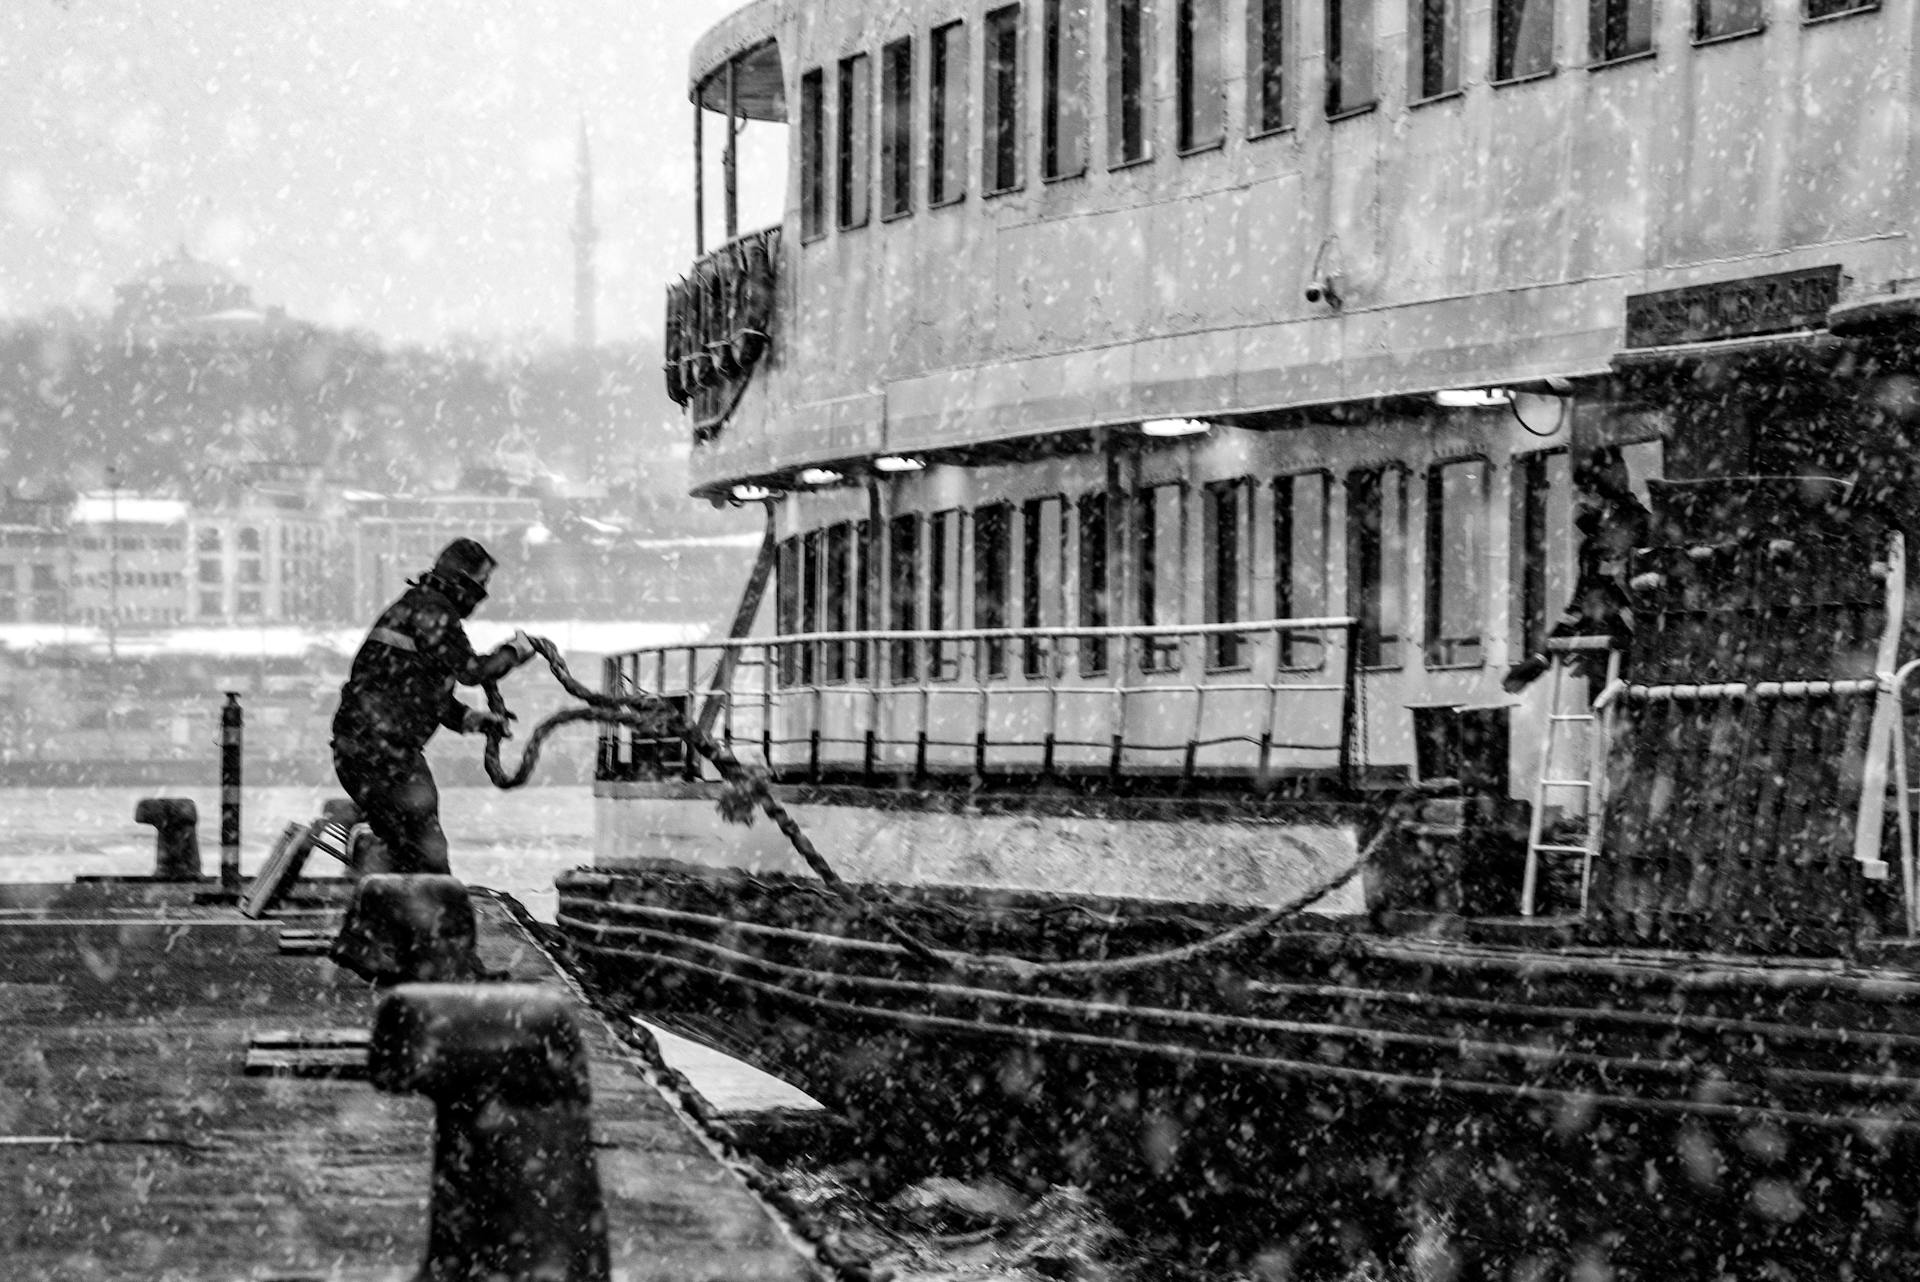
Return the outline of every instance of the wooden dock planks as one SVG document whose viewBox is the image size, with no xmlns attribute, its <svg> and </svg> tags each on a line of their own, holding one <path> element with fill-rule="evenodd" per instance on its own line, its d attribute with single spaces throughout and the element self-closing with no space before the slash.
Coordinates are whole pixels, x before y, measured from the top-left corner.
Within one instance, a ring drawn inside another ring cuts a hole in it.
<svg viewBox="0 0 1920 1282">
<path fill-rule="evenodd" d="M 53 893 L 0 921 L 0 1007 L 10 1034 L 0 1061 L 0 1239 L 7 1243 L 10 1280 L 299 1278 L 410 1279 L 424 1251 L 433 1110 L 424 1099 L 383 1094 L 318 1062 L 355 1058 L 357 1031 L 370 1027 L 376 992 L 322 957 L 281 954 L 275 922 L 247 922 L 232 908 L 196 907 L 143 888 L 118 906 L 97 887 L 81 898 Z M 592 1056 L 596 1141 L 617 1275 L 665 1279 L 812 1277 L 810 1261 L 736 1176 L 645 1080 L 596 1013 L 576 1008 Z M 483 960 L 521 982 L 562 983 L 557 971 L 501 904 L 477 895 Z"/>
</svg>

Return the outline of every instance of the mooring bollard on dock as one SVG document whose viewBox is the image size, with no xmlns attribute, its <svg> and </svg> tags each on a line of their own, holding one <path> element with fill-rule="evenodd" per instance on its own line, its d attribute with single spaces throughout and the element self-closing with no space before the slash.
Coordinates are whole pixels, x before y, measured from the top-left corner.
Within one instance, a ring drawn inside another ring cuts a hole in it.
<svg viewBox="0 0 1920 1282">
<path fill-rule="evenodd" d="M 465 1282 L 495 1278 L 520 1282 L 603 1282 L 611 1276 L 606 1215 L 590 1131 L 588 1058 L 563 993 L 535 985 L 405 984 L 388 993 L 376 1011 L 369 1061 L 369 1078 L 383 1092 L 424 1094 L 436 1104 L 427 1258 L 416 1278 L 421 1282 Z"/>
<path fill-rule="evenodd" d="M 377 984 L 459 981 L 491 976 L 476 954 L 477 923 L 466 885 L 456 878 L 441 874 L 372 874 L 360 880 L 330 954 L 334 962 Z"/>
<path fill-rule="evenodd" d="M 199 881 L 202 875 L 197 830 L 197 805 L 191 798 L 142 798 L 135 804 L 134 819 L 135 823 L 152 825 L 156 831 L 156 859 L 153 877 L 156 881 L 188 882 Z"/>
</svg>

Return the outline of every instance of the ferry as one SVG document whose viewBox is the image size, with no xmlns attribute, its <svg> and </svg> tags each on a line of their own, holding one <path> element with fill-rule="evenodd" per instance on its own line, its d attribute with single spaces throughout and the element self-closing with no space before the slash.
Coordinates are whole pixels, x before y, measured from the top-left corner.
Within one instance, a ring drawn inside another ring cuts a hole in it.
<svg viewBox="0 0 1920 1282">
<path fill-rule="evenodd" d="M 610 658 L 606 692 L 651 691 L 755 767 L 845 885 L 822 879 L 774 826 L 724 823 L 722 773 L 679 739 L 609 726 L 598 745 L 596 866 L 561 878 L 559 927 L 603 994 L 795 1079 L 868 1135 L 882 1169 L 961 1163 L 1109 1189 L 1151 1220 L 1245 1227 L 1240 1258 L 1326 1259 L 1325 1274 L 1440 1251 L 1473 1276 L 1694 1276 L 1913 1275 L 1920 1084 L 1912 736 L 1916 637 L 1905 546 L 1915 526 L 1920 271 L 1911 0 L 1501 0 L 1396 6 L 1373 0 L 753 0 L 707 31 L 690 58 L 697 257 L 667 293 L 665 386 L 692 435 L 695 498 L 765 506 L 767 535 L 728 637 Z M 767 145 L 785 145 L 768 227 L 741 228 L 742 193 Z"/>
</svg>

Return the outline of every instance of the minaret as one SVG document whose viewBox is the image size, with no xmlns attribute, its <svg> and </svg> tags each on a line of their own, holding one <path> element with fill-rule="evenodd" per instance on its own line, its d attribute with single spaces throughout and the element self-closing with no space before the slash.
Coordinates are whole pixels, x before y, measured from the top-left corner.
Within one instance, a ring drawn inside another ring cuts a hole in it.
<svg viewBox="0 0 1920 1282">
<path fill-rule="evenodd" d="M 590 349 L 596 345 L 595 311 L 597 294 L 595 261 L 598 233 L 593 216 L 593 186 L 591 160 L 585 119 L 582 113 L 578 133 L 576 210 L 572 234 L 575 256 L 574 283 L 574 341 L 577 348 Z"/>
</svg>

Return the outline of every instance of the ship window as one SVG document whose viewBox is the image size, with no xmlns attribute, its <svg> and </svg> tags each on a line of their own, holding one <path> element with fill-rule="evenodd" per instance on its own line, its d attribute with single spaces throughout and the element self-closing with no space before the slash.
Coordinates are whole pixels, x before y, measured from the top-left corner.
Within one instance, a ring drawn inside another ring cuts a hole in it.
<svg viewBox="0 0 1920 1282">
<path fill-rule="evenodd" d="M 1805 16 L 1807 21 L 1815 21 L 1844 14 L 1877 10 L 1880 6 L 1879 0 L 1806 0 Z"/>
<path fill-rule="evenodd" d="M 1509 81 L 1529 78 L 1549 72 L 1553 66 L 1553 0 L 1496 0 L 1494 15 L 1495 30 L 1494 81 Z"/>
<path fill-rule="evenodd" d="M 837 135 L 837 206 L 838 226 L 843 230 L 865 226 L 869 217 L 871 93 L 869 58 L 863 53 L 841 59 L 839 66 L 838 130 Z"/>
<path fill-rule="evenodd" d="M 845 632 L 851 630 L 853 530 L 851 523 L 840 522 L 823 530 L 824 555 L 822 631 Z M 847 643 L 841 639 L 825 643 L 823 657 L 823 681 L 832 683 L 843 682 L 848 673 Z"/>
<path fill-rule="evenodd" d="M 1485 599 L 1483 566 L 1486 553 L 1488 464 L 1479 458 L 1445 463 L 1428 472 L 1426 500 L 1426 664 L 1431 667 L 1476 666 L 1483 658 L 1481 623 Z"/>
<path fill-rule="evenodd" d="M 897 217 L 912 212 L 912 90 L 913 58 L 911 38 L 901 38 L 887 45 L 882 54 L 881 139 L 881 213 L 883 218 Z"/>
<path fill-rule="evenodd" d="M 977 508 L 974 515 L 973 598 L 973 627 L 982 630 L 1007 628 L 1011 566 L 1011 507 L 1003 502 Z M 1004 639 L 988 638 L 981 641 L 975 661 L 987 677 L 1005 677 L 1007 670 L 1007 644 Z"/>
<path fill-rule="evenodd" d="M 1364 110 L 1374 104 L 1373 71 L 1373 26 L 1371 0 L 1326 0 L 1326 115 L 1335 117 Z"/>
<path fill-rule="evenodd" d="M 1107 68 L 1108 164 L 1115 167 L 1145 160 L 1149 157 L 1148 120 L 1148 30 L 1143 0 L 1108 0 Z"/>
<path fill-rule="evenodd" d="M 823 531 L 813 530 L 802 536 L 799 632 L 811 634 L 822 630 L 821 594 Z M 800 680 L 802 684 L 814 684 L 818 678 L 818 643 L 809 642 L 800 647 Z"/>
<path fill-rule="evenodd" d="M 1184 623 L 1185 511 L 1185 486 L 1177 481 L 1141 488 L 1134 506 L 1135 583 L 1138 589 L 1138 623 L 1148 626 Z M 1177 636 L 1143 639 L 1140 652 L 1140 669 L 1145 672 L 1170 671 L 1179 667 L 1180 640 Z"/>
<path fill-rule="evenodd" d="M 1028 628 L 1052 628 L 1064 625 L 1064 551 L 1066 544 L 1063 500 L 1058 497 L 1029 499 L 1023 504 L 1021 526 L 1022 566 L 1021 589 L 1021 625 Z M 1028 639 L 1024 647 L 1023 670 L 1028 678 L 1041 678 L 1053 675 L 1052 657 L 1057 649 L 1053 638 Z"/>
<path fill-rule="evenodd" d="M 1042 125 L 1043 177 L 1051 180 L 1084 174 L 1087 162 L 1087 38 L 1090 0 L 1046 0 L 1044 43 L 1044 111 Z"/>
<path fill-rule="evenodd" d="M 1111 622 L 1108 540 L 1108 501 L 1104 492 L 1081 495 L 1077 502 L 1079 625 L 1085 627 L 1108 627 Z M 1077 640 L 1081 673 L 1090 676 L 1104 674 L 1108 669 L 1108 640 L 1102 637 L 1082 637 Z"/>
<path fill-rule="evenodd" d="M 1216 147 L 1223 142 L 1224 119 L 1223 114 L 1221 0 L 1179 0 L 1176 29 L 1176 82 L 1178 102 L 1179 148 L 1184 153 Z"/>
<path fill-rule="evenodd" d="M 1358 619 L 1359 662 L 1366 667 L 1398 667 L 1402 661 L 1401 646 L 1405 625 L 1406 503 L 1406 477 L 1402 468 L 1390 467 L 1352 472 L 1347 479 L 1349 612 Z"/>
<path fill-rule="evenodd" d="M 862 520 L 854 523 L 851 550 L 857 560 L 851 569 L 854 597 L 853 630 L 868 634 L 874 627 L 874 612 L 877 583 L 876 549 L 871 521 Z M 864 682 L 870 675 L 869 656 L 873 642 L 864 638 L 851 645 L 853 677 Z"/>
<path fill-rule="evenodd" d="M 949 632 L 961 629 L 962 512 L 955 508 L 931 514 L 929 522 L 928 601 L 927 628 L 932 631 Z M 956 646 L 951 642 L 935 641 L 928 645 L 926 678 L 932 680 L 953 680 L 958 674 L 958 655 Z"/>
<path fill-rule="evenodd" d="M 961 200 L 965 193 L 964 168 L 965 164 L 967 108 L 964 26 L 958 21 L 932 30 L 929 55 L 928 204 L 939 205 Z"/>
<path fill-rule="evenodd" d="M 892 518 L 888 524 L 889 630 L 901 632 L 915 631 L 919 628 L 918 588 L 921 578 L 918 564 L 920 517 L 916 514 L 904 514 Z M 895 682 L 912 682 L 919 679 L 919 671 L 915 643 L 897 639 L 891 644 L 890 673 Z"/>
<path fill-rule="evenodd" d="M 1761 31 L 1765 25 L 1765 14 L 1761 0 L 1695 0 L 1695 40 L 1701 42 Z"/>
<path fill-rule="evenodd" d="M 1234 622 L 1249 617 L 1251 602 L 1251 490 L 1247 478 L 1209 484 L 1205 490 L 1205 586 L 1204 621 L 1210 623 Z M 1223 668 L 1240 666 L 1244 661 L 1245 637 L 1238 634 L 1225 633 L 1208 636 L 1206 648 L 1210 667 Z"/>
<path fill-rule="evenodd" d="M 1593 63 L 1602 64 L 1638 56 L 1652 51 L 1652 0 L 1590 0 L 1589 23 L 1590 58 Z"/>
<path fill-rule="evenodd" d="M 1530 453 L 1517 462 L 1513 523 L 1514 531 L 1515 652 L 1524 657 L 1543 653 L 1551 619 L 1571 596 L 1571 487 L 1569 458 L 1564 450 Z"/>
<path fill-rule="evenodd" d="M 824 78 L 822 70 L 816 68 L 805 73 L 801 79 L 800 99 L 801 232 L 803 240 L 815 239 L 824 234 L 826 189 L 825 172 Z"/>
<path fill-rule="evenodd" d="M 1414 0 L 1412 19 L 1415 38 L 1412 45 L 1414 59 L 1411 71 L 1415 101 L 1427 100 L 1451 94 L 1459 89 L 1459 18 L 1460 0 Z M 1510 5 L 1514 0 L 1496 0 L 1496 5 Z"/>
<path fill-rule="evenodd" d="M 1289 123 L 1286 98 L 1287 8 L 1285 0 L 1248 0 L 1248 106 L 1250 135 L 1259 136 L 1286 128 Z"/>
<path fill-rule="evenodd" d="M 1328 611 L 1328 523 L 1330 478 L 1324 471 L 1275 478 L 1274 487 L 1274 616 L 1278 618 L 1324 617 Z M 1318 668 L 1324 660 L 1324 637 L 1320 632 L 1295 632 L 1282 638 L 1281 666 L 1292 668 Z"/>
<path fill-rule="evenodd" d="M 1020 113 L 1019 6 L 1013 4 L 986 14 L 984 29 L 983 100 L 983 184 L 988 195 L 1020 187 Z"/>
</svg>

